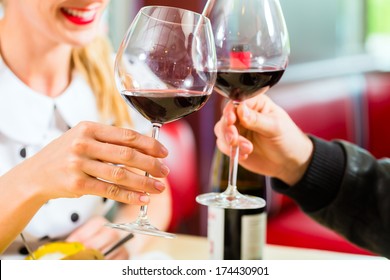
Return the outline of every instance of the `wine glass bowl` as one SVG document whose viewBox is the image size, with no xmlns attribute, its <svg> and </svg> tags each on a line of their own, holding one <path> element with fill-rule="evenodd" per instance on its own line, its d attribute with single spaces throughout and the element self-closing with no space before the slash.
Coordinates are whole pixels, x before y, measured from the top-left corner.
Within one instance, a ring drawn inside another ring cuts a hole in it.
<svg viewBox="0 0 390 280">
<path fill-rule="evenodd" d="M 208 19 L 199 14 L 178 8 L 155 6 L 143 7 L 135 20 L 135 26 L 131 26 L 117 54 L 115 70 L 119 90 L 126 101 L 146 118 L 152 122 L 162 124 L 176 120 L 200 109 L 209 98 L 216 79 L 215 52 L 211 28 Z"/>
<path fill-rule="evenodd" d="M 210 18 L 215 39 L 217 58 L 217 78 L 215 86 L 215 91 L 232 101 L 236 106 L 247 99 L 266 92 L 280 80 L 288 64 L 290 50 L 288 33 L 279 0 L 208 0 L 203 14 Z M 242 195 L 237 189 L 236 181 L 239 151 L 237 146 L 231 146 L 229 173 L 229 182 L 226 191 L 222 193 L 208 193 L 199 195 L 196 199 L 198 203 L 209 206 L 238 209 L 249 209 L 265 207 L 265 201 L 261 198 Z"/>
<path fill-rule="evenodd" d="M 216 57 L 215 46 L 210 21 L 203 15 L 183 9 L 164 6 L 148 6 L 141 8 L 128 30 L 117 52 L 115 63 L 115 77 L 118 90 L 126 102 L 144 117 L 151 122 L 153 127 L 152 136 L 158 140 L 159 129 L 162 125 L 182 118 L 200 109 L 210 97 L 216 78 Z M 147 206 L 141 206 L 140 213 L 136 221 L 122 224 L 109 224 L 109 226 L 123 230 L 164 237 L 173 238 L 173 234 L 161 231 L 151 225 L 147 217 Z"/>
</svg>

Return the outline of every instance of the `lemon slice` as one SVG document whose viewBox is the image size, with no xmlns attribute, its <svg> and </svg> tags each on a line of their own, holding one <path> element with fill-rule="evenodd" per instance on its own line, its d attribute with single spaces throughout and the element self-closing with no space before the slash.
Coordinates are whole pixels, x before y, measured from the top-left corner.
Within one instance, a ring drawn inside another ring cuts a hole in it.
<svg viewBox="0 0 390 280">
<path fill-rule="evenodd" d="M 97 250 L 93 249 L 84 249 L 86 250 L 82 250 L 76 253 L 62 258 L 62 260 L 104 260 L 104 257 L 102 253 Z"/>
<path fill-rule="evenodd" d="M 52 242 L 39 247 L 36 251 L 33 252 L 34 258 L 38 260 L 58 260 L 78 253 L 86 249 L 82 243 L 76 242 Z M 28 256 L 25 260 L 33 260 L 32 256 Z"/>
</svg>

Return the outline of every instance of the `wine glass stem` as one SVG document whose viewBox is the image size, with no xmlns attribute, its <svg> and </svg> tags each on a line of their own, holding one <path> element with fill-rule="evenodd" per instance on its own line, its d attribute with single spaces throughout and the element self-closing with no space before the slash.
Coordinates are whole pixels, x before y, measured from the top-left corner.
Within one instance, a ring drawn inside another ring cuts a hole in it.
<svg viewBox="0 0 390 280">
<path fill-rule="evenodd" d="M 234 196 L 237 192 L 237 174 L 238 166 L 239 150 L 239 146 L 237 145 L 231 145 L 230 149 L 229 168 L 228 186 L 226 190 L 225 189 L 225 194 L 229 196 Z M 236 114 L 236 110 L 239 103 L 237 102 L 233 102 L 235 111 Z"/>
<path fill-rule="evenodd" d="M 148 222 L 147 214 L 148 208 L 148 206 L 147 205 L 143 205 L 140 207 L 140 211 L 138 217 L 138 221 L 141 222 L 145 223 Z M 159 138 L 159 134 L 161 126 L 161 124 L 155 123 L 153 123 L 152 136 L 153 138 L 157 140 Z M 145 176 L 150 177 L 150 175 L 147 171 L 145 174 Z"/>
</svg>

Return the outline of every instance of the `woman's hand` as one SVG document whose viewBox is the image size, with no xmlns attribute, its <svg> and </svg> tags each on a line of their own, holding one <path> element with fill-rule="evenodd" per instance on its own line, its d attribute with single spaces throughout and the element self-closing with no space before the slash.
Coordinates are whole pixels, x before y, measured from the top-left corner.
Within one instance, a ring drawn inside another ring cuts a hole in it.
<svg viewBox="0 0 390 280">
<path fill-rule="evenodd" d="M 82 122 L 49 144 L 35 155 L 27 159 L 0 177 L 1 204 L 5 209 L 0 220 L 0 226 L 3 235 L 0 241 L 0 254 L 22 230 L 44 203 L 51 199 L 58 198 L 73 198 L 88 194 L 100 196 L 126 203 L 136 205 L 143 205 L 149 203 L 149 195 L 144 193 L 159 194 L 167 187 L 162 181 L 144 175 L 137 171 L 149 172 L 153 177 L 162 178 L 167 177 L 169 170 L 161 159 L 167 156 L 168 152 L 158 141 L 150 137 L 144 136 L 132 130 L 88 122 Z"/>
<path fill-rule="evenodd" d="M 86 194 L 96 195 L 126 203 L 141 205 L 149 203 L 149 196 L 143 192 L 154 194 L 159 193 L 165 189 L 165 185 L 159 180 L 147 177 L 141 174 L 132 171 L 132 167 L 149 173 L 154 177 L 162 178 L 168 176 L 169 170 L 161 159 L 167 156 L 168 152 L 159 142 L 152 138 L 140 134 L 132 130 L 88 122 L 82 122 L 52 142 L 34 156 L 26 160 L 22 164 L 28 172 L 30 185 L 37 186 L 47 199 L 62 197 L 79 197 Z"/>
<path fill-rule="evenodd" d="M 313 149 L 313 145 L 309 138 L 300 130 L 284 110 L 275 104 L 264 93 L 241 103 L 238 107 L 235 115 L 235 109 L 231 101 L 224 108 L 223 115 L 216 125 L 214 130 L 217 137 L 217 144 L 220 150 L 226 154 L 229 154 L 229 145 L 239 145 L 240 149 L 240 162 L 245 168 L 261 174 L 278 178 L 290 185 L 295 184 L 303 175 L 309 163 Z"/>
<path fill-rule="evenodd" d="M 121 232 L 117 230 L 109 228 L 104 226 L 109 221 L 102 217 L 98 216 L 91 219 L 87 222 L 81 226 L 69 235 L 66 241 L 71 242 L 79 242 L 84 244 L 88 248 L 96 249 L 103 254 L 107 251 L 123 237 L 120 234 Z M 109 259 L 113 260 L 115 259 L 120 260 L 129 259 L 129 253 L 125 246 L 121 246 L 106 256 L 105 255 L 105 259 Z"/>
</svg>

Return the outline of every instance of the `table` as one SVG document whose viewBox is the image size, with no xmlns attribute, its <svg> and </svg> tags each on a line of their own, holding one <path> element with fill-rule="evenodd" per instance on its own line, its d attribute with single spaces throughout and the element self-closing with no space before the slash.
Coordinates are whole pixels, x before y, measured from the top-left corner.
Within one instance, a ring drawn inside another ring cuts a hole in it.
<svg viewBox="0 0 390 280">
<path fill-rule="evenodd" d="M 199 236 L 181 235 L 179 234 L 175 239 L 155 238 L 150 242 L 148 244 L 143 253 L 146 258 L 155 256 L 159 256 L 162 258 L 180 260 L 202 260 L 209 259 L 208 252 L 208 245 L 207 238 Z M 302 248 L 266 244 L 264 255 L 265 260 L 341 260 L 378 259 L 386 259 L 381 257 L 362 255 L 343 253 L 330 251 Z"/>
</svg>

